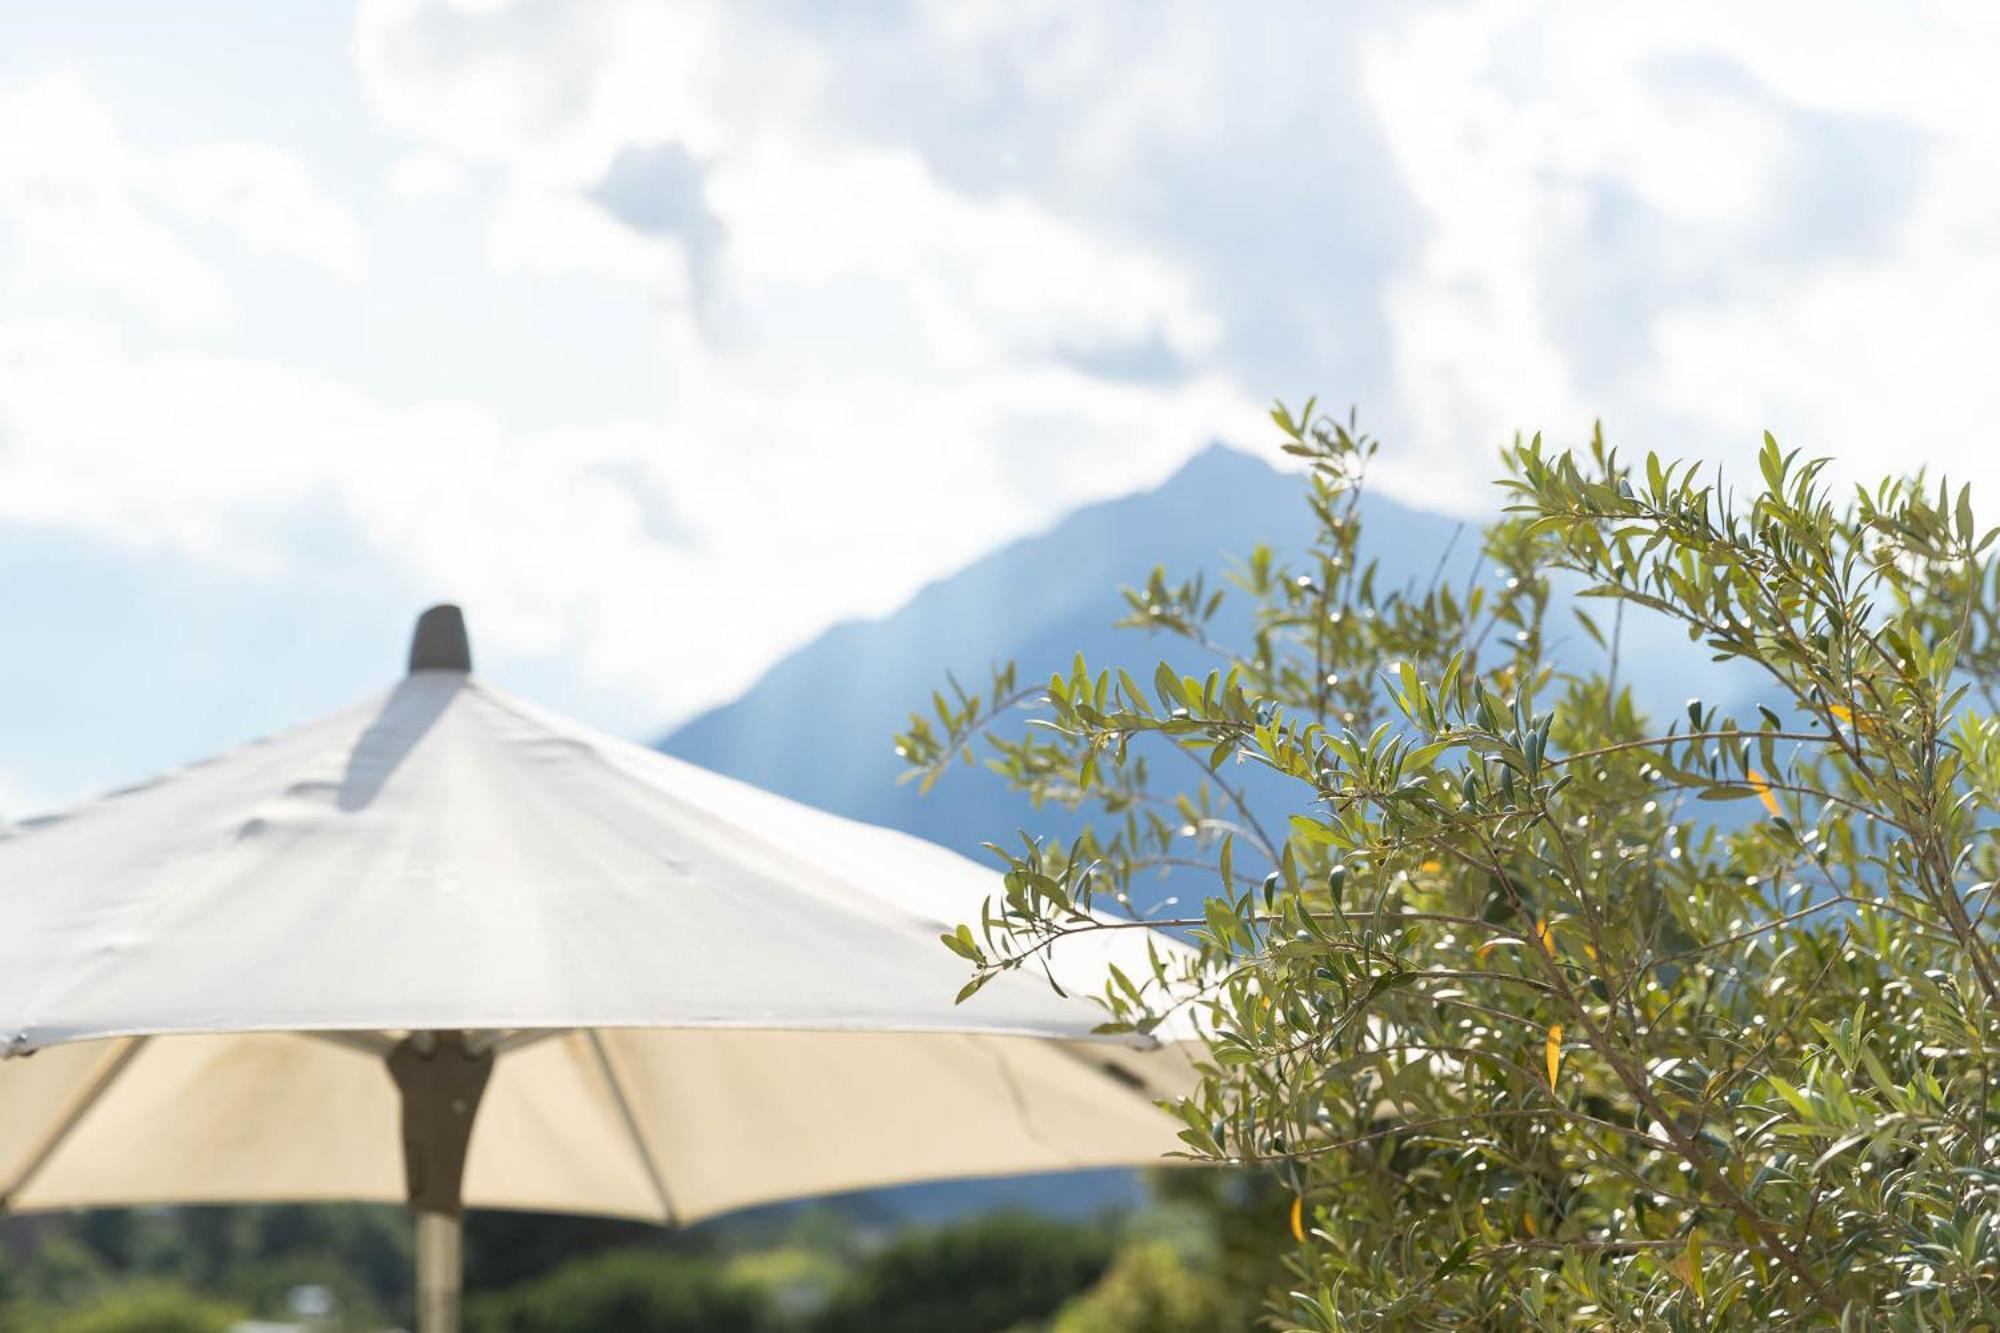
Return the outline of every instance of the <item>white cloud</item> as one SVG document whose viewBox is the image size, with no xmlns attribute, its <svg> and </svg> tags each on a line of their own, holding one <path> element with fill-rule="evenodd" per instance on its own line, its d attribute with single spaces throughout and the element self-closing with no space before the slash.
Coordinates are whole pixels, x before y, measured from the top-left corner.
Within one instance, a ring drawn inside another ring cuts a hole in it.
<svg viewBox="0 0 2000 1333">
<path fill-rule="evenodd" d="M 731 6 L 616 3 L 586 6 L 518 5 L 484 16 L 421 0 L 374 0 L 361 6 L 356 47 L 365 87 L 385 120 L 427 142 L 495 165 L 516 182 L 494 218 L 493 254 L 503 271 L 582 272 L 661 283 L 672 299 L 693 299 L 685 237 L 614 231 L 606 208 L 585 198 L 626 150 L 673 144 L 698 164 L 700 199 L 720 230 L 718 285 L 752 322 L 785 308 L 789 297 L 845 284 L 858 305 L 872 297 L 909 307 L 943 360 L 1089 350 L 1093 344 L 1158 338 L 1190 357 L 1208 351 L 1218 331 L 1182 274 L 1160 256 L 1110 242 L 1063 220 L 1022 193 L 972 196 L 946 185 L 912 149 L 821 132 L 822 110 L 813 100 L 827 56 L 798 34 Z"/>
<path fill-rule="evenodd" d="M 839 615 L 885 611 L 917 586 L 1068 505 L 1153 481 L 1218 435 L 1256 438 L 1262 412 L 1222 374 L 1189 369 L 1209 358 L 1222 329 L 1187 273 L 1166 255 L 1074 223 L 1022 190 L 969 191 L 943 178 L 913 146 L 875 141 L 829 119 L 820 101 L 830 56 L 806 36 L 732 6 L 515 5 L 487 16 L 409 0 L 362 5 L 356 59 L 376 111 L 420 145 L 492 168 L 504 183 L 490 218 L 489 254 L 502 275 L 587 277 L 648 291 L 660 305 L 660 364 L 674 387 L 623 477 L 643 476 L 676 503 L 690 540 L 673 577 L 610 591 L 571 558 L 549 558 L 576 576 L 547 585 L 549 606 L 572 606 L 603 669 L 652 672 L 655 697 L 669 711 L 735 691 L 764 660 Z M 698 663 L 651 639 L 650 597 L 678 624 L 731 625 L 732 651 Z M 1126 357 L 1162 361 L 1158 378 L 1097 373 L 1089 367 Z"/>
<path fill-rule="evenodd" d="M 414 200 L 432 200 L 454 197 L 467 187 L 467 172 L 460 162 L 442 153 L 420 151 L 404 155 L 391 167 L 390 188 L 401 197 Z"/>
<path fill-rule="evenodd" d="M 793 38 L 747 31 L 730 10 L 614 5 L 591 9 L 466 11 L 395 3 L 363 10 L 357 46 L 378 110 L 412 137 L 385 182 L 396 194 L 466 200 L 465 171 L 490 172 L 497 188 L 479 193 L 494 284 L 590 281 L 655 302 L 659 365 L 673 386 L 652 414 L 605 417 L 579 392 L 564 427 L 526 429 L 491 409 L 462 402 L 394 402 L 331 374 L 239 349 L 182 347 L 86 319 L 0 321 L 0 520 L 68 526 L 144 552 L 166 548 L 281 581 L 324 554 L 291 539 L 287 516 L 332 509 L 413 586 L 473 607 L 485 641 L 518 652 L 572 655 L 584 677 L 668 716 L 731 696 L 773 658 L 839 616 L 884 613 L 922 584 L 1075 503 L 1157 480 L 1211 438 L 1256 432 L 1261 410 L 1219 374 L 1187 370 L 1213 347 L 1220 328 L 1184 272 L 1164 256 L 1093 233 L 1017 191 L 976 196 L 947 182 L 914 150 L 816 130 L 802 93 L 818 57 Z M 100 113 L 132 201 L 210 217 L 230 205 L 245 243 L 292 246 L 348 269 L 362 252 L 303 206 L 305 178 L 259 152 L 209 150 L 177 194 L 163 199 Z M 1132 350 L 1176 364 L 1157 381 L 1088 369 Z M 539 374 L 536 365 L 498 365 L 495 375 Z M 625 194 L 611 168 L 632 153 Z"/>
<path fill-rule="evenodd" d="M 203 145 L 162 154 L 152 160 L 141 159 L 140 181 L 167 209 L 187 219 L 218 225 L 233 233 L 254 253 L 290 259 L 321 267 L 347 281 L 360 281 L 367 273 L 366 247 L 360 227 L 348 212 L 317 186 L 301 163 L 287 152 L 258 143 L 232 142 Z"/>
<path fill-rule="evenodd" d="M 0 135 L 0 220 L 13 235 L 21 283 L 71 282 L 126 299 L 166 324 L 213 325 L 226 321 L 232 305 L 226 280 L 137 198 L 130 157 L 108 107 L 74 75 L 55 75 L 23 87 L 0 87 L 0 124 L 34 127 L 34 132 Z"/>
<path fill-rule="evenodd" d="M 23 818 L 47 812 L 58 807 L 59 802 L 49 800 L 39 789 L 19 778 L 11 771 L 0 768 L 0 832 L 4 832 L 10 823 L 14 823 Z"/>
<path fill-rule="evenodd" d="M 962 4 L 862 15 L 717 3 L 362 0 L 353 44 L 360 85 L 390 143 L 384 184 L 399 197 L 442 201 L 423 224 L 486 260 L 493 286 L 465 307 L 551 310 L 548 339 L 588 341 L 643 294 L 654 352 L 610 411 L 587 373 L 550 384 L 538 425 L 434 396 L 79 320 L 0 327 L 0 517 L 54 523 L 281 575 L 298 560 L 282 516 L 330 498 L 362 538 L 419 585 L 480 607 L 481 634 L 520 650 L 575 651 L 591 679 L 643 696 L 664 715 L 731 693 L 774 655 L 837 616 L 884 611 L 919 584 L 1074 503 L 1152 482 L 1213 437 L 1263 442 L 1262 401 L 1314 391 L 1387 427 L 1387 482 L 1405 497 L 1443 508 L 1487 505 L 1492 445 L 1520 426 L 1574 439 L 1595 415 L 1636 446 L 1723 454 L 1767 427 L 1862 470 L 1928 459 L 2000 483 L 1967 427 L 1998 407 L 1978 359 L 1999 338 L 2000 118 L 1990 114 L 1995 35 L 1883 12 L 1713 5 L 1640 13 L 1491 1 L 1377 9 L 1296 4 L 1249 19 L 1199 4 Z M 111 291 L 182 324 L 226 321 L 230 286 L 187 225 L 220 222 L 239 244 L 358 278 L 369 262 L 358 228 L 291 158 L 244 144 L 140 151 L 79 80 L 50 79 L 0 94 L 34 133 L 0 140 L 0 223 L 19 240 L 22 273 Z M 466 330 L 498 381 L 544 375 L 544 359 Z"/>
<path fill-rule="evenodd" d="M 601 177 L 625 145 L 680 142 L 706 157 L 805 105 L 816 77 L 813 54 L 743 7 L 709 2 L 663 5 L 622 0 L 593 4 L 551 4 L 541 0 L 476 8 L 437 0 L 366 0 L 358 6 L 355 47 L 358 68 L 372 104 L 387 125 L 472 160 L 491 161 L 538 185 L 581 188 Z"/>
<path fill-rule="evenodd" d="M 1155 468 L 1145 444 L 1191 420 L 1221 422 L 1236 405 L 1226 388 L 1199 384 L 1174 395 L 1101 393 L 1075 372 L 1043 370 L 957 385 L 916 386 L 887 376 L 802 380 L 786 395 L 763 394 L 776 367 L 691 356 L 695 383 L 665 423 L 635 420 L 523 433 L 470 404 L 387 405 L 319 374 L 236 355 L 138 351 L 101 326 L 0 321 L 0 520 L 79 528 L 143 553 L 169 547 L 237 571 L 282 580 L 325 552 L 294 548 L 283 516 L 331 503 L 362 541 L 400 567 L 414 592 L 462 600 L 478 618 L 482 640 L 519 653 L 573 653 L 586 680 L 667 715 L 729 697 L 775 656 L 838 615 L 884 612 L 929 578 L 1044 517 L 1040 487 L 1011 472 L 1010 456 L 1037 459 L 1057 494 L 1100 492 Z M 1052 432 L 1056 451 L 1041 453 L 1036 430 Z M 865 453 L 829 443 L 867 438 Z"/>
<path fill-rule="evenodd" d="M 725 261 L 732 288 L 754 307 L 783 307 L 787 296 L 861 284 L 877 288 L 882 299 L 907 305 L 930 346 L 932 365 L 907 366 L 915 375 L 992 364 L 1036 364 L 1058 353 L 1158 338 L 1182 357 L 1197 359 L 1211 348 L 1219 330 L 1180 272 L 1154 255 L 1121 249 L 1059 219 L 1019 195 L 973 200 L 945 188 L 912 153 L 772 142 L 713 169 L 708 199 L 728 238 Z"/>
<path fill-rule="evenodd" d="M 513 183 L 493 221 L 492 253 L 506 272 L 586 273 L 647 286 L 691 319 L 718 359 L 779 344 L 788 354 L 770 381 L 742 387 L 755 400 L 794 394 L 798 380 L 860 373 L 901 382 L 909 399 L 970 373 L 989 374 L 988 393 L 1033 370 L 1086 369 L 1077 393 L 1125 399 L 1146 379 L 1164 402 L 1195 381 L 1231 387 L 1231 422 L 1254 422 L 1251 405 L 1320 387 L 1374 405 L 1380 397 L 1378 314 L 1352 299 L 1374 285 L 1384 240 L 1318 166 L 1330 146 L 1360 164 L 1370 153 L 1344 85 L 1317 49 L 1353 34 L 1304 9 L 1262 34 L 1195 6 L 957 6 L 845 21 L 738 5 L 522 4 L 476 16 L 430 0 L 362 0 L 355 47 L 364 87 L 384 120 L 420 143 L 488 164 Z M 591 211 L 618 213 L 615 185 L 627 157 L 666 149 L 692 163 L 693 181 L 677 180 L 710 236 L 669 224 L 628 239 L 592 223 Z M 1436 444 L 1454 425 L 1425 420 L 1419 446 L 1455 464 L 1441 488 L 1434 465 L 1403 469 L 1400 483 L 1433 504 L 1479 504 L 1460 465 L 1469 450 Z M 1147 447 L 1168 465 L 1206 443 L 1212 420 L 1192 420 Z M 1326 247 L 1354 249 L 1351 271 L 1322 286 Z M 1264 429 L 1246 424 L 1238 441 L 1260 442 Z"/>
<path fill-rule="evenodd" d="M 1367 45 L 1367 79 L 1404 182 L 1424 210 L 1429 230 L 1417 264 L 1389 284 L 1399 394 L 1433 445 L 1528 424 L 1572 437 L 1591 416 L 1606 417 L 1615 437 L 1665 452 L 1744 453 L 1767 427 L 1811 454 L 1833 455 L 1854 475 L 1931 463 L 1977 481 L 2000 500 L 2000 467 L 1977 429 L 2000 404 L 1978 355 L 2000 338 L 2000 265 L 1988 240 L 2000 227 L 2000 134 L 1989 72 L 2000 49 L 1992 19 L 1863 7 L 1837 17 L 1795 6 L 1690 5 L 1641 11 L 1478 2 L 1435 9 L 1375 36 Z"/>
<path fill-rule="evenodd" d="M 492 213 L 487 251 L 497 273 L 557 277 L 580 274 L 643 285 L 662 298 L 679 305 L 690 299 L 692 285 L 683 246 L 675 237 L 647 237 L 621 224 L 602 208 L 572 192 L 523 185 L 508 191 Z"/>
<path fill-rule="evenodd" d="M 186 224 L 217 226 L 251 251 L 316 265 L 352 281 L 365 275 L 366 255 L 360 229 L 343 207 L 316 185 L 299 161 L 279 149 L 249 141 L 223 141 L 174 150 L 142 149 L 125 135 L 108 103 L 75 71 L 63 71 L 23 83 L 0 84 L 0 123 L 11 128 L 0 140 L 0 226 L 14 237 L 19 287 L 46 291 L 70 284 L 129 301 L 169 328 L 211 327 L 227 323 L 235 306 L 226 276 L 187 236 Z"/>
</svg>

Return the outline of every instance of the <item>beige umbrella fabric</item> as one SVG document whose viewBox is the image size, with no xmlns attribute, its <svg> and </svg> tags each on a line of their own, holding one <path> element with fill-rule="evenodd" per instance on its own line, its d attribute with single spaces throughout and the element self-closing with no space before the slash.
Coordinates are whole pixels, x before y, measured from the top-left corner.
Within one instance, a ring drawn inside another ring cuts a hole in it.
<svg viewBox="0 0 2000 1333">
<path fill-rule="evenodd" d="M 1177 1147 L 1175 1121 L 1152 1104 L 1192 1081 L 1186 1023 L 1146 1050 L 1092 1036 L 1099 1009 L 1055 994 L 1039 973 L 1010 973 L 954 1006 L 966 969 L 937 939 L 999 888 L 995 873 L 919 839 L 831 816 L 551 715 L 475 678 L 457 609 L 444 606 L 421 620 L 409 675 L 379 700 L 0 836 L 0 1052 L 0 1209 L 262 1200 L 402 1200 L 419 1212 L 420 1316 L 427 1330 L 456 1323 L 457 1218 L 462 1205 L 598 1213 L 683 1223 L 763 1201 L 887 1183 L 1154 1161 Z M 1120 929 L 1070 940 L 1051 961 L 1058 978 L 1091 992 L 1114 960 L 1135 974 L 1178 943 L 1149 931 Z"/>
</svg>

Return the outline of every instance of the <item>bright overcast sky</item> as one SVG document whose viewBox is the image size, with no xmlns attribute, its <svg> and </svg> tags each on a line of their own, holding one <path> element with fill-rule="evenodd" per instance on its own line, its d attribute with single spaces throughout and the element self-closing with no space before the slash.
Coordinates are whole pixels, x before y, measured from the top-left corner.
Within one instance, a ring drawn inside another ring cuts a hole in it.
<svg viewBox="0 0 2000 1333">
<path fill-rule="evenodd" d="M 738 692 L 762 667 L 836 618 L 886 612 L 921 584 L 1084 501 L 1152 484 L 1212 438 L 1266 447 L 1261 407 L 1276 394 L 1354 404 L 1389 443 L 1388 489 L 1432 508 L 1480 509 L 1495 447 L 1518 427 L 1574 441 L 1598 415 L 1628 447 L 1736 458 L 1766 429 L 1857 472 L 1922 461 L 1982 484 L 2000 515 L 2000 463 L 1987 435 L 2000 407 L 2000 38 L 1987 7 L 1772 5 L 1240 5 L 973 3 L 849 6 L 442 0 L 272 5 L 0 2 L 0 735 L 0 815 L 189 757 L 387 682 L 413 609 L 445 596 L 468 606 L 483 664 L 553 703 L 635 734 Z"/>
</svg>

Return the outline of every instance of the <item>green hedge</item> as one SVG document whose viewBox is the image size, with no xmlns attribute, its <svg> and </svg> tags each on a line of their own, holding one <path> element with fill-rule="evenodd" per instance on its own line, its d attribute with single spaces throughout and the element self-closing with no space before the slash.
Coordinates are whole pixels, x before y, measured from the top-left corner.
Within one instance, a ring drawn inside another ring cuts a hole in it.
<svg viewBox="0 0 2000 1333">
<path fill-rule="evenodd" d="M 1189 1264 L 1173 1247 L 1160 1241 L 1136 1245 L 1121 1253 L 1097 1285 L 1062 1309 L 1050 1326 L 1050 1333 L 1215 1333 L 1231 1326 L 1226 1294 L 1212 1273 Z"/>
<path fill-rule="evenodd" d="M 765 1328 L 764 1298 L 756 1289 L 730 1280 L 715 1261 L 661 1253 L 656 1250 L 626 1250 L 573 1261 L 544 1276 L 502 1292 L 472 1297 L 466 1311 L 466 1333 L 748 1333 Z"/>
<path fill-rule="evenodd" d="M 1098 1279 L 1111 1261 L 1112 1240 L 1107 1227 L 1057 1223 L 1045 1219 L 1004 1214 L 903 1238 L 863 1263 L 836 1291 L 812 1328 L 815 1333 L 999 1333 L 1021 1324 L 1044 1320 Z"/>
<path fill-rule="evenodd" d="M 243 1307 L 197 1294 L 173 1284 L 146 1284 L 117 1288 L 76 1307 L 58 1312 L 20 1302 L 0 1311 L 0 1333 L 223 1333 L 249 1314 Z"/>
</svg>

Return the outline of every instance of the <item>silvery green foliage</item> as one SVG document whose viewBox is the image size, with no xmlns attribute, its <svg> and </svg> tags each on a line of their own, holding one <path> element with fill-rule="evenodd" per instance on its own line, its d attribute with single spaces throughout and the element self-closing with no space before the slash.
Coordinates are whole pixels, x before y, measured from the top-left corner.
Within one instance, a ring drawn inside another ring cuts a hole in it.
<svg viewBox="0 0 2000 1333">
<path fill-rule="evenodd" d="M 1483 534 L 1490 583 L 1375 588 L 1355 504 L 1376 444 L 1308 406 L 1272 412 L 1288 451 L 1306 460 L 1319 541 L 1300 565 L 1253 551 L 1233 579 L 1255 612 L 1247 642 L 1213 640 L 1222 593 L 1160 574 L 1127 594 L 1133 624 L 1180 636 L 1216 657 L 1208 675 L 1073 668 L 1027 689 L 1004 667 L 981 694 L 940 695 L 897 741 L 914 777 L 929 783 L 963 755 L 1039 798 L 1086 811 L 1090 827 L 1068 846 L 1030 838 L 1008 853 L 1004 895 L 944 941 L 969 963 L 968 994 L 998 971 L 1035 967 L 1068 936 L 1126 927 L 1135 878 L 1171 866 L 1205 875 L 1207 901 L 1169 923 L 1199 943 L 1199 961 L 1104 979 L 1107 1032 L 1149 1031 L 1169 1006 L 1191 1006 L 1209 1034 L 1205 1084 L 1177 1107 L 1190 1156 L 1264 1165 L 1295 1191 L 1297 1235 L 1275 1224 L 1294 1276 L 1269 1307 L 1281 1329 L 2000 1328 L 2000 1237 L 1996 1233 L 2000 968 L 1992 916 L 2000 595 L 1966 494 L 1908 479 L 1838 495 L 1823 469 L 1765 440 L 1756 491 L 1734 495 L 1699 469 L 1651 458 L 1631 467 L 1598 437 L 1578 455 L 1519 441 L 1504 455 L 1509 511 Z M 1771 706 L 1739 719 L 1690 700 L 1684 716 L 1646 718 L 1617 682 L 1618 621 L 1635 605 L 1685 626 L 1689 652 L 1749 663 L 1767 681 Z M 1581 628 L 1603 648 L 1588 672 L 1557 670 L 1545 650 L 1553 578 L 1583 581 Z M 1286 823 L 1241 785 L 1252 767 L 1278 775 L 1290 793 Z"/>
</svg>

